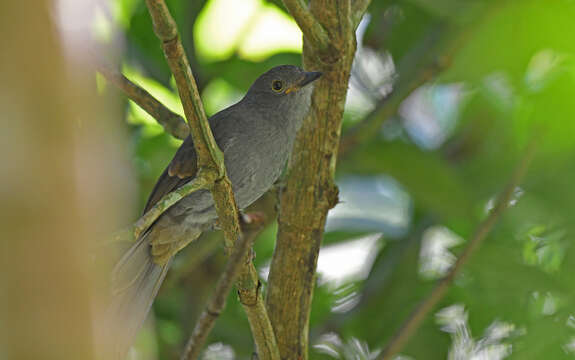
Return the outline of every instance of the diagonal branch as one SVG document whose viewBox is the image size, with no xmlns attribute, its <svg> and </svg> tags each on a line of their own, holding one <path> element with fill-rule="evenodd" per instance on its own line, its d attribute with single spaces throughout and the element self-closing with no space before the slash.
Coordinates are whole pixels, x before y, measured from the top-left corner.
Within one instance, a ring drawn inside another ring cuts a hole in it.
<svg viewBox="0 0 575 360">
<path fill-rule="evenodd" d="M 164 0 L 145 0 L 152 18 L 155 33 L 162 43 L 162 48 L 171 70 L 175 78 L 179 94 L 194 142 L 194 146 L 198 155 L 198 161 L 199 167 L 216 169 L 221 177 L 225 171 L 223 160 L 223 154 L 216 144 L 203 108 L 195 80 L 183 47 L 180 40 L 175 22 L 168 10 Z"/>
<path fill-rule="evenodd" d="M 383 352 L 378 358 L 378 360 L 388 360 L 398 353 L 417 330 L 427 315 L 443 297 L 456 277 L 472 255 L 487 236 L 494 226 L 502 214 L 508 207 L 515 189 L 520 183 L 527 171 L 536 147 L 536 142 L 534 137 L 526 149 L 526 151 L 519 164 L 512 175 L 510 180 L 507 186 L 499 196 L 494 207 L 484 221 L 480 223 L 470 241 L 458 259 L 445 278 L 439 281 L 428 296 L 417 306 L 387 345 Z"/>
<path fill-rule="evenodd" d="M 167 7 L 164 0 L 146 0 L 146 4 L 153 21 L 155 33 L 162 42 L 162 48 L 176 82 L 198 158 L 200 173 L 217 172 L 216 179 L 211 190 L 219 220 L 219 224 L 224 233 L 226 249 L 230 252 L 241 233 L 238 221 L 238 211 L 230 181 L 226 175 L 223 154 L 216 144 L 201 102 L 193 74 L 178 35 L 176 24 Z M 279 360 L 279 354 L 273 330 L 260 291 L 260 284 L 257 272 L 252 262 L 243 265 L 236 284 L 240 297 L 248 318 L 258 353 L 261 359 Z"/>
<path fill-rule="evenodd" d="M 283 0 L 284 5 L 296 22 L 301 30 L 305 38 L 318 49 L 323 50 L 327 50 L 330 45 L 329 38 L 327 32 L 321 24 L 316 19 L 309 9 L 308 6 L 304 0 Z"/>
<path fill-rule="evenodd" d="M 162 125 L 167 132 L 179 139 L 185 139 L 189 133 L 189 127 L 183 118 L 179 115 L 173 112 L 155 98 L 147 91 L 131 81 L 119 72 L 101 63 L 96 65 L 97 69 L 106 79 L 124 92 L 128 98 L 136 103 L 140 107 L 153 117 L 158 123 Z"/>
<path fill-rule="evenodd" d="M 161 215 L 180 200 L 185 197 L 198 190 L 211 187 L 216 179 L 214 172 L 202 172 L 201 170 L 197 177 L 188 183 L 162 197 L 156 204 L 137 220 L 137 221 L 134 225 L 134 238 L 139 238 L 140 234 L 150 227 Z"/>
</svg>

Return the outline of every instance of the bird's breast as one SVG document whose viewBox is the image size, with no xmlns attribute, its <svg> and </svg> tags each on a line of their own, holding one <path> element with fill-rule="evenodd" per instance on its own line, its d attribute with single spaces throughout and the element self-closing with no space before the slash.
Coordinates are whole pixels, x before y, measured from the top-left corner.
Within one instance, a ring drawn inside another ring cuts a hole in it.
<svg viewBox="0 0 575 360">
<path fill-rule="evenodd" d="M 238 206 L 244 209 L 266 192 L 280 176 L 290 152 L 290 139 L 287 133 L 267 122 L 250 131 L 240 131 L 229 139 L 223 149 L 226 169 L 232 185 Z"/>
</svg>

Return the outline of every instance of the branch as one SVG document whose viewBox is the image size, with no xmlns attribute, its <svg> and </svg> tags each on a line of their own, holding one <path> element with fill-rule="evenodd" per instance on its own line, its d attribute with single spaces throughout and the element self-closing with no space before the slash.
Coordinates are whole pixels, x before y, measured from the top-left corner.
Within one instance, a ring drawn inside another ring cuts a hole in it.
<svg viewBox="0 0 575 360">
<path fill-rule="evenodd" d="M 520 183 L 527 171 L 535 150 L 535 137 L 527 147 L 524 155 L 511 177 L 509 183 L 505 189 L 499 196 L 495 206 L 484 221 L 480 223 L 471 240 L 445 278 L 439 281 L 426 299 L 425 299 L 417 306 L 387 345 L 383 352 L 378 358 L 378 360 L 390 360 L 395 354 L 399 352 L 411 337 L 417 330 L 427 315 L 443 297 L 449 288 L 454 279 L 468 261 L 470 257 L 490 232 L 501 215 L 508 207 L 515 189 Z"/>
<path fill-rule="evenodd" d="M 228 252 L 233 248 L 236 240 L 240 238 L 241 233 L 238 221 L 238 211 L 230 181 L 226 175 L 223 154 L 216 144 L 199 96 L 196 84 L 183 47 L 179 39 L 176 24 L 163 0 L 145 0 L 152 19 L 155 33 L 162 42 L 162 48 L 176 82 L 198 158 L 199 173 L 215 171 L 218 175 L 211 190 L 217 212 L 219 224 L 225 234 L 225 245 Z M 251 328 L 258 354 L 262 360 L 279 360 L 279 354 L 271 324 L 259 290 L 260 284 L 257 272 L 251 261 L 243 267 L 236 284 L 241 297 L 254 301 L 248 305 L 242 300 Z"/>
<path fill-rule="evenodd" d="M 195 80 L 183 47 L 179 39 L 176 24 L 167 7 L 164 0 L 146 0 L 146 4 L 153 21 L 155 33 L 162 42 L 162 48 L 171 70 L 175 78 L 179 94 L 194 142 L 194 146 L 198 155 L 198 164 L 200 168 L 215 168 L 222 177 L 225 171 L 223 160 L 223 154 L 216 144 L 201 102 Z"/>
<path fill-rule="evenodd" d="M 119 72 L 101 63 L 96 65 L 97 69 L 106 79 L 124 92 L 128 98 L 133 101 L 155 119 L 159 124 L 163 126 L 166 131 L 178 139 L 185 139 L 189 133 L 189 127 L 183 118 L 179 115 L 173 112 L 156 99 L 147 91 L 131 81 Z"/>
<path fill-rule="evenodd" d="M 310 11 L 304 0 L 283 0 L 283 4 L 292 16 L 298 25 L 306 39 L 313 44 L 314 47 L 323 51 L 327 50 L 329 48 L 330 44 L 329 38 L 327 33 L 323 26 L 319 23 Z"/>
<path fill-rule="evenodd" d="M 140 234 L 150 227 L 161 215 L 180 200 L 185 197 L 198 190 L 210 187 L 214 182 L 217 175 L 213 172 L 200 171 L 197 177 L 188 183 L 173 191 L 165 195 L 134 224 L 134 238 L 139 238 Z"/>
<path fill-rule="evenodd" d="M 371 0 L 354 0 L 352 6 L 352 22 L 354 30 L 358 26 L 362 19 L 368 7 L 371 2 Z"/>
<path fill-rule="evenodd" d="M 267 305 L 277 338 L 282 359 L 308 359 L 308 338 L 311 303 L 315 282 L 316 267 L 328 210 L 337 203 L 338 190 L 334 182 L 334 177 L 343 112 L 355 47 L 355 37 L 350 17 L 351 11 L 350 1 L 332 0 L 315 0 L 311 3 L 309 11 L 296 1 L 283 1 L 305 33 L 310 30 L 301 18 L 316 18 L 325 28 L 330 37 L 328 48 L 334 49 L 335 62 L 325 62 L 325 51 L 308 37 L 304 35 L 303 60 L 305 68 L 324 72 L 322 78 L 316 83 L 312 96 L 312 106 L 296 139 L 285 184 L 280 196 L 281 206 L 278 221 L 278 235 L 268 280 Z M 295 8 L 306 9 L 302 16 Z"/>
<path fill-rule="evenodd" d="M 231 289 L 234 282 L 237 278 L 242 265 L 248 261 L 246 257 L 253 241 L 262 228 L 261 226 L 251 231 L 244 231 L 244 235 L 235 243 L 226 267 L 217 284 L 211 299 L 203 312 L 199 318 L 181 356 L 181 360 L 194 360 L 199 358 L 203 346 L 217 319 L 225 306 L 226 299 Z"/>
</svg>

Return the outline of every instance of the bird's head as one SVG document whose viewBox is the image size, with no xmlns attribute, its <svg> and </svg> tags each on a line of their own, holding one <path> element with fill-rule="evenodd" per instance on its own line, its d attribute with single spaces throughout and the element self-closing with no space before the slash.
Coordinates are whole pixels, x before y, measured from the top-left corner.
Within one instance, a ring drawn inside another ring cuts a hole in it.
<svg viewBox="0 0 575 360">
<path fill-rule="evenodd" d="M 245 100 L 264 111 L 279 115 L 282 118 L 288 117 L 296 120 L 301 121 L 309 109 L 310 97 L 312 90 L 311 84 L 321 76 L 322 72 L 308 72 L 296 66 L 290 65 L 282 65 L 273 68 L 260 76 L 252 85 L 246 95 Z"/>
</svg>

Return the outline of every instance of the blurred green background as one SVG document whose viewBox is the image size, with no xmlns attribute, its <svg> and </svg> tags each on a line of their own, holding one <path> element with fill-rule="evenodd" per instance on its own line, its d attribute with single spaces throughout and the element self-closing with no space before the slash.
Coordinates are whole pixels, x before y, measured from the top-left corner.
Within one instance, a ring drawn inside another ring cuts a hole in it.
<svg viewBox="0 0 575 360">
<path fill-rule="evenodd" d="M 372 359 L 397 330 L 416 304 L 428 295 L 436 280 L 445 274 L 509 180 L 531 137 L 538 138 L 532 166 L 497 226 L 468 263 L 447 294 L 402 351 L 402 359 L 559 359 L 575 357 L 575 301 L 574 297 L 575 249 L 573 242 L 575 203 L 575 2 L 571 0 L 512 1 L 462 0 L 373 0 L 357 32 L 358 43 L 344 120 L 344 137 L 365 121 L 375 122 L 377 126 L 340 157 L 337 174 L 341 203 L 330 212 L 319 263 L 318 286 L 313 299 L 310 359 Z M 279 1 L 251 0 L 168 0 L 168 4 L 176 20 L 209 116 L 239 99 L 258 75 L 278 64 L 301 64 L 301 34 Z M 225 262 L 219 243 L 202 239 L 179 254 L 132 355 L 134 359 L 173 359 L 178 355 Z M 122 49 L 115 58 L 125 75 L 151 92 L 176 112 L 182 113 L 174 85 L 143 0 L 113 0 L 95 16 L 94 34 L 103 47 Z M 122 120 L 130 137 L 127 145 L 139 183 L 139 202 L 131 218 L 136 219 L 151 188 L 180 143 L 133 103 L 124 101 Z M 253 350 L 249 326 L 233 293 L 211 336 L 203 359 L 249 359 Z M 269 225 L 255 243 L 256 264 L 264 280 L 274 245 L 276 225 Z M 273 213 L 273 192 L 255 206 Z M 99 77 L 100 92 L 120 97 L 114 88 Z M 390 111 L 372 114 L 382 107 Z"/>
</svg>

